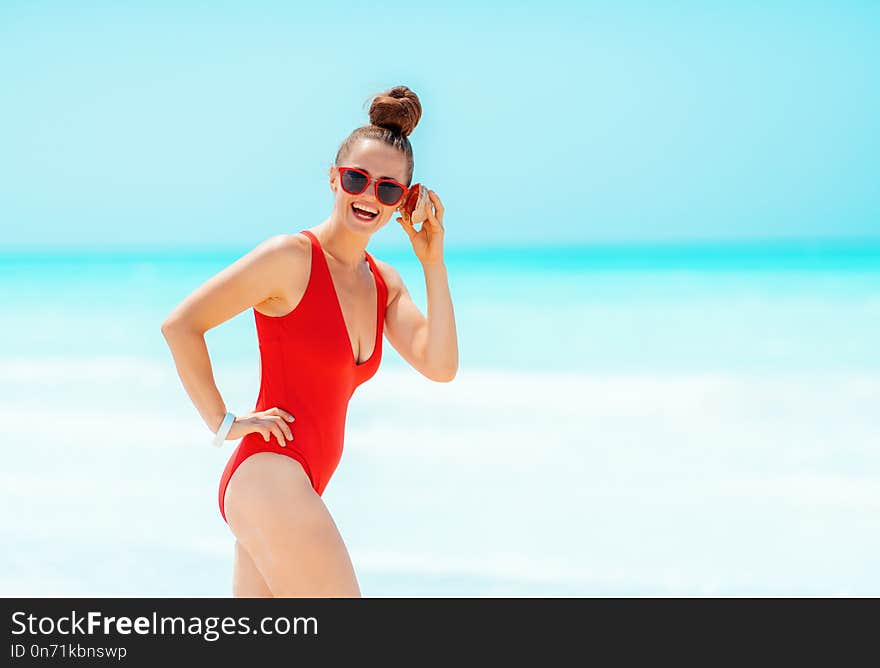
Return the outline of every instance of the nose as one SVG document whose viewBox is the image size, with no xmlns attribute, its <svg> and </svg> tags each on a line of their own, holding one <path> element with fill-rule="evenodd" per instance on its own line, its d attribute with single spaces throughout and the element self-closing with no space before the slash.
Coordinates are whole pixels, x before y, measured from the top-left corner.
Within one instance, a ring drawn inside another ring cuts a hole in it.
<svg viewBox="0 0 880 668">
<path fill-rule="evenodd" d="M 361 201 L 379 207 L 383 206 L 376 196 L 375 188 L 377 188 L 372 180 L 364 192 L 359 195 L 354 197 L 354 201 Z"/>
</svg>

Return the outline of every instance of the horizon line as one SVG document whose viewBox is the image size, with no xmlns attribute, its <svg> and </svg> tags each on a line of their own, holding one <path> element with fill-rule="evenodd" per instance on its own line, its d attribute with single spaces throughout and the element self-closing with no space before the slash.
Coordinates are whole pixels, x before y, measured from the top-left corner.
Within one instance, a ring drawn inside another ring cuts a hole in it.
<svg viewBox="0 0 880 668">
<path fill-rule="evenodd" d="M 625 239 L 559 241 L 549 240 L 502 242 L 469 242 L 446 244 L 445 249 L 465 253 L 479 251 L 534 252 L 538 250 L 574 252 L 605 249 L 624 250 L 630 249 L 677 250 L 692 248 L 738 248 L 742 249 L 799 248 L 808 250 L 839 249 L 855 250 L 855 246 L 865 246 L 864 250 L 880 250 L 880 235 L 871 236 L 752 237 L 736 238 Z M 246 248 L 251 249 L 261 241 L 246 241 L 207 245 L 199 242 L 140 244 L 136 243 L 110 244 L 66 244 L 44 245 L 28 244 L 0 247 L 0 258 L 20 256 L 105 254 L 148 255 L 167 253 L 185 253 L 190 256 L 240 253 Z M 398 243 L 377 243 L 373 247 L 385 251 L 402 251 L 412 249 L 405 239 Z"/>
</svg>

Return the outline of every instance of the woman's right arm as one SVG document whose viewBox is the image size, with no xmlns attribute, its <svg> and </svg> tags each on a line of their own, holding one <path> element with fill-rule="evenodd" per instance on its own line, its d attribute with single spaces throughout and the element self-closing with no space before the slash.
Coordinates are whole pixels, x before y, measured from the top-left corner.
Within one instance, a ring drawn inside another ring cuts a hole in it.
<svg viewBox="0 0 880 668">
<path fill-rule="evenodd" d="M 206 331 L 232 318 L 243 311 L 271 298 L 281 296 L 281 280 L 290 273 L 291 257 L 295 251 L 288 236 L 276 235 L 264 241 L 251 251 L 209 279 L 186 297 L 168 316 L 162 324 L 161 331 L 171 350 L 177 370 L 186 391 L 198 411 L 212 432 L 217 431 L 227 411 L 225 404 L 216 386 L 204 335 Z"/>
</svg>

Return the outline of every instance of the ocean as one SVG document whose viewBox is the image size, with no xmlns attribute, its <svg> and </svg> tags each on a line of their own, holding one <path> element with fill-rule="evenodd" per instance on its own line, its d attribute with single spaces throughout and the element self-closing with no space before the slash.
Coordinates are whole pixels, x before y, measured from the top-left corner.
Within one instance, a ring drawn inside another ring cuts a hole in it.
<svg viewBox="0 0 880 668">
<path fill-rule="evenodd" d="M 446 249 L 459 340 L 460 370 L 452 383 L 433 383 L 408 366 L 385 340 L 378 375 L 357 390 L 350 405 L 343 458 L 323 497 L 347 543 L 364 596 L 880 595 L 880 298 L 880 242 L 816 241 Z M 178 249 L 0 252 L 0 411 L 6 442 L 0 485 L 0 596 L 229 596 L 231 587 L 233 536 L 219 514 L 216 485 L 234 444 L 211 448 L 210 433 L 183 390 L 159 325 L 179 300 L 248 249 Z M 250 410 L 256 398 L 259 376 L 254 317 L 249 309 L 206 334 L 216 381 L 230 411 Z M 410 250 L 368 249 L 397 268 L 424 314 L 424 280 Z"/>
</svg>

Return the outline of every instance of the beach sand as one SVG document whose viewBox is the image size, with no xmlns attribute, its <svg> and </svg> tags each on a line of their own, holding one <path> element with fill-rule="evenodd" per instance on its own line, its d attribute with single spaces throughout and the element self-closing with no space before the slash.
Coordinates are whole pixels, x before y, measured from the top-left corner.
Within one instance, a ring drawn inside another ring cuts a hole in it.
<svg viewBox="0 0 880 668">
<path fill-rule="evenodd" d="M 453 383 L 432 383 L 409 368 L 384 368 L 351 399 L 344 457 L 324 496 L 350 550 L 365 595 L 571 595 L 880 594 L 880 579 L 872 565 L 880 558 L 877 418 L 880 378 L 871 374 L 603 374 L 461 370 Z M 186 398 L 172 367 L 159 361 L 118 357 L 77 361 L 20 360 L 0 362 L 5 387 L 0 417 L 7 428 L 0 511 L 8 549 L 0 557 L 0 594 L 9 595 L 228 595 L 233 537 L 216 509 L 216 485 L 233 443 L 218 451 L 209 446 L 209 433 Z M 251 407 L 258 377 L 250 364 L 224 365 L 216 374 L 231 406 Z"/>
</svg>

